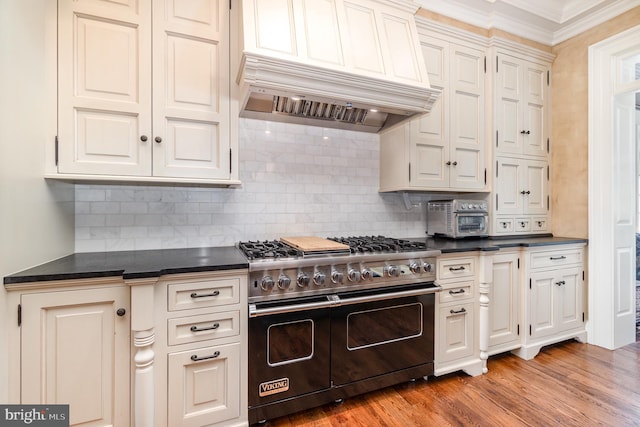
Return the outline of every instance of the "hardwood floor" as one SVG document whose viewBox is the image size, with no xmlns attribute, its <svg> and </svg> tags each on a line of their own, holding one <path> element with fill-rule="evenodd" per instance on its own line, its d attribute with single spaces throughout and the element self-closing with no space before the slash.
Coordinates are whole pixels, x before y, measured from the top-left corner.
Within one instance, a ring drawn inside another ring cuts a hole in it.
<svg viewBox="0 0 640 427">
<path fill-rule="evenodd" d="M 508 353 L 490 358 L 486 375 L 471 378 L 462 372 L 396 386 L 348 399 L 340 405 L 329 405 L 269 421 L 268 427 L 390 426 L 564 426 L 640 426 L 640 342 L 612 351 L 574 341 L 568 341 L 544 349 L 535 359 L 526 361 Z"/>
</svg>

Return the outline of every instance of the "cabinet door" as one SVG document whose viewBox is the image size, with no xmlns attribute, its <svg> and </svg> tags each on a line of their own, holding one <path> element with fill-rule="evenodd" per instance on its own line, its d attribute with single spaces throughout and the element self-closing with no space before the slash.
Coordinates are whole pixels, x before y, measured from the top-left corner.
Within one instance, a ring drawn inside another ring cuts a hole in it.
<svg viewBox="0 0 640 427">
<path fill-rule="evenodd" d="M 115 313 L 120 307 L 129 312 L 128 286 L 119 287 L 30 294 L 21 296 L 22 314 L 21 349 L 21 399 L 22 403 L 47 404 L 70 404 L 70 425 L 114 426 L 129 425 L 129 373 L 131 368 L 130 355 L 130 330 L 128 314 L 121 317 Z"/>
<path fill-rule="evenodd" d="M 496 213 L 502 215 L 514 215 L 522 213 L 524 201 L 522 191 L 524 191 L 525 186 L 522 160 L 510 158 L 498 158 L 496 162 L 496 174 L 495 181 Z"/>
<path fill-rule="evenodd" d="M 531 274 L 529 285 L 529 334 L 531 338 L 539 338 L 555 334 L 557 331 L 557 299 L 559 295 L 555 288 L 559 285 L 554 284 L 558 281 L 554 271 L 544 271 Z"/>
<path fill-rule="evenodd" d="M 523 161 L 523 165 L 522 171 L 525 175 L 523 182 L 524 184 L 521 191 L 525 191 L 523 198 L 523 213 L 528 214 L 546 214 L 548 201 L 548 164 L 544 161 L 529 160 L 531 161 Z"/>
<path fill-rule="evenodd" d="M 556 291 L 559 295 L 557 300 L 558 302 L 558 327 L 560 331 L 572 329 L 583 325 L 583 290 L 582 269 L 578 268 L 562 270 L 558 272 L 556 283 Z"/>
<path fill-rule="evenodd" d="M 151 0 L 140 0 L 136 6 L 104 0 L 91 0 L 80 2 L 69 0 L 59 0 L 58 5 L 59 24 L 58 29 L 58 170 L 62 173 L 128 175 L 150 175 L 151 169 Z"/>
<path fill-rule="evenodd" d="M 240 403 L 239 399 L 240 391 L 240 343 L 235 343 L 168 354 L 168 425 L 196 427 L 218 423 L 238 417 L 240 413 Z"/>
<path fill-rule="evenodd" d="M 495 111 L 496 116 L 497 144 L 496 150 L 503 154 L 521 154 L 523 151 L 522 131 L 524 130 L 522 93 L 523 87 L 522 81 L 523 77 L 522 63 L 515 58 L 505 55 L 498 55 L 497 60 L 497 66 L 495 90 L 495 100 L 496 104 Z"/>
<path fill-rule="evenodd" d="M 439 319 L 439 324 L 436 331 L 438 337 L 437 346 L 437 363 L 441 364 L 468 357 L 473 355 L 474 347 L 473 302 L 441 306 L 438 313 Z"/>
<path fill-rule="evenodd" d="M 153 106 L 153 143 L 153 176 L 170 177 L 225 179 L 230 178 L 230 98 L 229 75 L 229 8 L 226 2 L 210 0 L 195 2 L 191 0 L 163 0 L 153 2 L 154 57 L 153 76 L 154 97 Z"/>
<path fill-rule="evenodd" d="M 518 259 L 519 257 L 517 253 L 505 253 L 495 255 L 493 265 L 493 281 L 489 295 L 490 304 L 489 345 L 491 347 L 513 343 L 519 342 L 519 292 Z"/>
<path fill-rule="evenodd" d="M 543 157 L 547 155 L 547 141 L 549 137 L 548 108 L 550 108 L 549 103 L 548 68 L 535 63 L 523 62 L 524 77 L 523 104 L 524 108 L 523 127 L 526 133 L 523 136 L 523 154 Z"/>
<path fill-rule="evenodd" d="M 449 107 L 450 121 L 450 153 L 448 160 L 450 171 L 450 187 L 465 189 L 483 189 L 485 185 L 484 112 L 484 53 L 473 49 L 452 45 L 450 50 L 449 79 L 449 90 L 450 103 Z"/>
</svg>

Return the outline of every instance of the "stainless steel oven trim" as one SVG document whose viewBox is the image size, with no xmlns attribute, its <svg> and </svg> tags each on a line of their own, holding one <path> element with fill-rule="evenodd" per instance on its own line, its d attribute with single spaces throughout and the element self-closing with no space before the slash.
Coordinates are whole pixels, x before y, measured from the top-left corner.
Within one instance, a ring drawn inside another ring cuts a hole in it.
<svg viewBox="0 0 640 427">
<path fill-rule="evenodd" d="M 351 347 L 347 344 L 347 349 L 351 351 L 383 345 L 389 343 L 402 341 L 422 336 L 423 332 L 424 310 L 422 304 L 418 302 L 413 302 L 415 303 L 387 306 L 385 307 L 367 310 L 363 310 L 347 314 L 347 336 L 349 336 L 349 318 L 354 315 L 369 312 L 385 310 L 401 307 L 405 307 L 417 305 L 420 307 L 420 333 L 390 340 L 376 342 L 376 343 L 360 346 L 355 347 Z"/>
<path fill-rule="evenodd" d="M 268 366 L 273 367 L 286 365 L 301 362 L 299 361 L 309 360 L 313 358 L 315 351 L 315 324 L 313 319 L 301 319 L 299 320 L 287 322 L 276 323 L 268 326 L 267 331 L 267 346 L 266 361 Z M 311 353 L 307 356 L 276 363 L 270 363 L 269 349 L 271 348 L 269 340 L 270 336 L 269 331 L 272 327 L 298 323 L 302 323 L 303 322 L 311 322 L 311 345 L 312 343 Z"/>
<path fill-rule="evenodd" d="M 327 301 L 320 301 L 320 302 L 292 304 L 283 306 L 264 308 L 257 308 L 256 304 L 249 304 L 249 317 L 256 317 L 289 313 L 293 312 L 341 306 L 346 305 L 370 302 L 379 301 L 387 299 L 421 295 L 435 293 L 442 289 L 438 286 L 412 290 L 393 292 L 384 292 L 374 295 L 346 298 L 342 299 L 337 295 L 327 295 Z"/>
</svg>

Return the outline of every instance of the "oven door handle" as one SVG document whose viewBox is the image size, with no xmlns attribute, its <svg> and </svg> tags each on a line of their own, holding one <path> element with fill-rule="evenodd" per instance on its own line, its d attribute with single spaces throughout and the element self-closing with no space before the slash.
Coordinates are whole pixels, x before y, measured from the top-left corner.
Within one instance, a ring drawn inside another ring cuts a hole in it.
<svg viewBox="0 0 640 427">
<path fill-rule="evenodd" d="M 257 308 L 256 304 L 249 304 L 249 317 L 258 317 L 262 316 L 284 314 L 293 312 L 317 309 L 328 308 L 336 305 L 336 301 L 340 299 L 335 295 L 328 295 L 326 301 L 313 302 L 307 303 L 294 304 L 282 306 L 263 308 Z"/>
<path fill-rule="evenodd" d="M 336 306 L 379 301 L 390 299 L 422 295 L 435 293 L 441 291 L 441 287 L 434 287 L 394 292 L 386 292 L 378 294 L 358 297 L 346 298 L 338 298 Z"/>
</svg>

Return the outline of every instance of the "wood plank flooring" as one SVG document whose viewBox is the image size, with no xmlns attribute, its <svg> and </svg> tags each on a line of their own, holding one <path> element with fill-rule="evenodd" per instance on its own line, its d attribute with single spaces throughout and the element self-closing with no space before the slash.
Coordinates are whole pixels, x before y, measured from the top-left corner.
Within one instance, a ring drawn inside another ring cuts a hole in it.
<svg viewBox="0 0 640 427">
<path fill-rule="evenodd" d="M 489 374 L 471 378 L 462 372 L 399 385 L 345 400 L 340 406 L 332 404 L 268 421 L 268 427 L 386 426 L 390 427 L 431 426 L 613 426 L 640 426 L 640 342 L 612 351 L 574 341 L 569 341 L 544 348 L 536 358 L 527 362 L 509 353 L 489 358 Z"/>
</svg>

